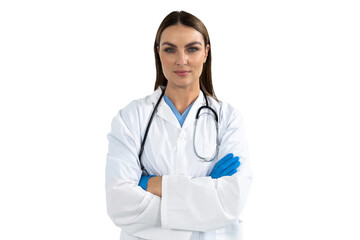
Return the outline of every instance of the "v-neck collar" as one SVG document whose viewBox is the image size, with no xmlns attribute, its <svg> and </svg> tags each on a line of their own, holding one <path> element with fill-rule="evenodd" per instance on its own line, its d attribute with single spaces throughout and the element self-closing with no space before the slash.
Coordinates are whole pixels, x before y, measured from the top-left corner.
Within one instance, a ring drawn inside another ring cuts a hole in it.
<svg viewBox="0 0 360 240">
<path fill-rule="evenodd" d="M 200 91 L 199 95 L 195 101 L 193 103 L 192 107 L 191 107 L 185 120 L 182 127 L 180 125 L 176 117 L 169 106 L 167 104 L 164 99 L 164 98 L 161 99 L 156 115 L 162 118 L 179 129 L 185 129 L 195 121 L 196 114 L 199 108 L 205 104 L 204 94 Z M 164 88 L 165 87 L 158 87 L 153 93 L 150 97 L 154 107 L 156 104 Z"/>
<path fill-rule="evenodd" d="M 164 99 L 167 104 L 171 109 L 178 121 L 181 127 L 182 127 L 185 120 L 194 102 L 193 101 L 181 115 L 180 113 L 170 99 L 165 95 L 164 94 Z"/>
</svg>

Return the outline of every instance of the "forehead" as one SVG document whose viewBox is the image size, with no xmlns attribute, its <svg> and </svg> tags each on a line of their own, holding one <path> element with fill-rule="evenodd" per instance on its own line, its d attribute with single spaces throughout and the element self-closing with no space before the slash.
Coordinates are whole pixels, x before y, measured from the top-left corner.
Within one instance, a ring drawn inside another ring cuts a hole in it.
<svg viewBox="0 0 360 240">
<path fill-rule="evenodd" d="M 172 25 L 163 30 L 163 31 L 160 38 L 160 46 L 162 42 L 169 42 L 178 45 L 184 44 L 184 45 L 190 42 L 198 41 L 204 44 L 204 40 L 202 34 L 196 30 L 194 28 L 182 25 Z"/>
</svg>

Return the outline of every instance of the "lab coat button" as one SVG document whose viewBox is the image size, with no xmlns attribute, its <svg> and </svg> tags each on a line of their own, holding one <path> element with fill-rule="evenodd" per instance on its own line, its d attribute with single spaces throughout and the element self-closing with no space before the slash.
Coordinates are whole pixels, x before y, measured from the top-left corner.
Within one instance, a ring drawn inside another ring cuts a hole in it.
<svg viewBox="0 0 360 240">
<path fill-rule="evenodd" d="M 182 132 L 181 132 L 179 136 L 180 139 L 186 139 L 186 134 Z"/>
</svg>

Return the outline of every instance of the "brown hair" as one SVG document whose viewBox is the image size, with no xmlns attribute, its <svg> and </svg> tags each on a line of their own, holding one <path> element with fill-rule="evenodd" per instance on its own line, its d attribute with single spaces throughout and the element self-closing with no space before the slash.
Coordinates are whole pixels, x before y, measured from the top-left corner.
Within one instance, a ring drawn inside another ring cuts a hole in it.
<svg viewBox="0 0 360 240">
<path fill-rule="evenodd" d="M 205 26 L 198 18 L 191 14 L 184 11 L 173 11 L 168 15 L 164 18 L 158 29 L 155 40 L 154 47 L 155 58 L 156 68 L 156 75 L 155 90 L 160 86 L 167 86 L 167 80 L 164 75 L 162 68 L 159 54 L 157 50 L 160 43 L 160 38 L 162 33 L 166 28 L 170 26 L 179 24 L 193 28 L 202 34 L 205 42 L 205 48 L 209 44 L 210 46 L 210 40 L 209 35 Z M 203 70 L 200 79 L 200 87 L 205 93 L 205 94 L 210 96 L 217 100 L 213 87 L 212 83 L 211 64 L 211 46 L 208 52 L 207 59 L 203 66 Z"/>
</svg>

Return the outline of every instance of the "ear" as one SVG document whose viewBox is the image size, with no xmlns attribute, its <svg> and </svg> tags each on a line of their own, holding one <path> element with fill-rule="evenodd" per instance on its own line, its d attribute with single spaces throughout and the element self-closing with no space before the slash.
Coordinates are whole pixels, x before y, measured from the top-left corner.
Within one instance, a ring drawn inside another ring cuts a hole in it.
<svg viewBox="0 0 360 240">
<path fill-rule="evenodd" d="M 208 43 L 205 49 L 205 55 L 203 63 L 205 63 L 207 59 L 209 50 L 210 50 L 210 46 Z"/>
<path fill-rule="evenodd" d="M 157 51 L 159 55 L 159 46 L 157 46 Z"/>
</svg>

